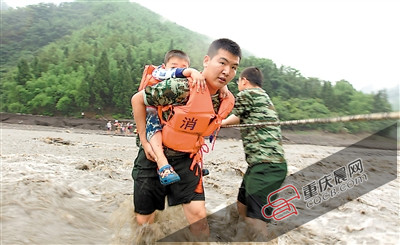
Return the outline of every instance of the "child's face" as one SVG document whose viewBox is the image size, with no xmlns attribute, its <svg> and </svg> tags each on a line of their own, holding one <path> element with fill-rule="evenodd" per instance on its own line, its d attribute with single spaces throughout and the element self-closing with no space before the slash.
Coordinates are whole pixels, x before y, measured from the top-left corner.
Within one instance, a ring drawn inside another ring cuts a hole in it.
<svg viewBox="0 0 400 245">
<path fill-rule="evenodd" d="M 187 68 L 189 67 L 189 63 L 185 59 L 178 57 L 171 57 L 165 65 L 166 70 L 167 69 L 176 68 Z"/>
</svg>

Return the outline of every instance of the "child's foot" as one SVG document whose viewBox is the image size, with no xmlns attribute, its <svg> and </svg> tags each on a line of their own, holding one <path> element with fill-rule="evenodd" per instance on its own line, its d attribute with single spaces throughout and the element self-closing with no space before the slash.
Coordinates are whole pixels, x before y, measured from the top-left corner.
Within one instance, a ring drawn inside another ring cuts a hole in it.
<svg viewBox="0 0 400 245">
<path fill-rule="evenodd" d="M 209 175 L 209 170 L 207 169 L 202 169 L 202 175 L 205 176 Z"/>
<path fill-rule="evenodd" d="M 180 181 L 180 178 L 178 174 L 176 173 L 171 165 L 167 164 L 159 169 L 158 172 L 161 184 L 166 185 L 167 185 Z"/>
</svg>

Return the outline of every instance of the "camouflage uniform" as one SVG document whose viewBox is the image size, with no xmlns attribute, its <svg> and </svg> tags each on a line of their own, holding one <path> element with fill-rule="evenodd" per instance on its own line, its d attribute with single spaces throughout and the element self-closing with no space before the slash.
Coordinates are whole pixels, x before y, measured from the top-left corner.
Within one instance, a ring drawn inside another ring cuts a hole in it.
<svg viewBox="0 0 400 245">
<path fill-rule="evenodd" d="M 132 172 L 132 176 L 134 180 L 134 198 L 135 212 L 142 214 L 151 214 L 155 209 L 164 210 L 165 195 L 168 197 L 168 205 L 171 206 L 189 202 L 195 200 L 205 200 L 204 193 L 196 193 L 195 190 L 197 185 L 201 179 L 201 175 L 196 175 L 198 165 L 195 165 L 194 171 L 189 170 L 192 160 L 189 153 L 179 152 L 164 147 L 164 152 L 170 164 L 182 179 L 178 182 L 167 186 L 162 186 L 158 179 L 156 163 L 150 161 L 146 158 L 142 147 L 140 147 L 138 154 L 135 160 Z M 190 91 L 189 85 L 187 79 L 177 78 L 172 78 L 161 82 L 151 87 L 147 87 L 141 92 L 144 93 L 144 103 L 148 106 L 184 105 L 188 102 Z M 214 110 L 217 112 L 220 105 L 219 94 L 215 94 L 211 98 L 214 106 Z M 168 110 L 163 113 L 164 120 L 168 119 L 171 112 Z"/>
<path fill-rule="evenodd" d="M 262 127 L 245 127 L 241 128 L 241 134 L 246 160 L 249 166 L 244 176 L 242 184 L 239 191 L 238 200 L 247 206 L 247 215 L 250 217 L 265 220 L 261 214 L 261 209 L 266 203 L 268 194 L 279 188 L 286 177 L 287 167 L 282 144 L 281 130 L 279 126 L 266 126 Z M 240 124 L 247 124 L 265 122 L 276 122 L 279 120 L 273 104 L 268 95 L 262 88 L 246 89 L 238 93 L 232 114 L 240 118 Z"/>
<path fill-rule="evenodd" d="M 250 166 L 261 163 L 285 163 L 280 126 L 262 127 L 244 127 L 240 129 L 244 148 L 246 156 L 246 160 Z M 263 90 L 259 88 L 242 90 L 237 96 L 234 109 L 233 109 L 232 113 L 239 117 L 241 124 L 248 124 L 264 122 L 275 122 L 279 121 L 277 113 L 267 93 Z"/>
</svg>

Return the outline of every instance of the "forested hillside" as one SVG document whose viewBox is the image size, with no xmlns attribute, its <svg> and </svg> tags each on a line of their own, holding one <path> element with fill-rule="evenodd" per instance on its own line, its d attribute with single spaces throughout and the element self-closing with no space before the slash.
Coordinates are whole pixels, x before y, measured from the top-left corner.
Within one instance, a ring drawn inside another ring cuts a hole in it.
<svg viewBox="0 0 400 245">
<path fill-rule="evenodd" d="M 79 2 L 65 3 L 58 6 L 51 4 L 43 4 L 2 11 L 1 62 L 1 111 L 50 115 L 78 116 L 82 112 L 99 116 L 110 115 L 117 117 L 130 117 L 130 97 L 137 90 L 145 64 L 161 64 L 165 53 L 170 49 L 182 49 L 190 55 L 193 67 L 201 69 L 202 60 L 209 44 L 212 40 L 169 21 L 137 4 L 126 2 L 95 1 L 88 3 Z M 286 120 L 391 111 L 385 90 L 372 94 L 366 94 L 355 90 L 348 81 L 333 82 L 303 77 L 300 71 L 286 66 L 277 67 L 275 63 L 267 58 L 243 57 L 239 71 L 248 66 L 257 66 L 263 71 L 265 78 L 264 88 L 272 98 L 282 120 Z M 321 128 L 335 132 L 345 130 L 352 132 L 367 131 L 379 127 L 380 123 L 369 123 L 320 125 L 306 126 L 302 128 Z M 231 91 L 237 92 L 236 84 L 232 83 L 228 85 Z"/>
</svg>

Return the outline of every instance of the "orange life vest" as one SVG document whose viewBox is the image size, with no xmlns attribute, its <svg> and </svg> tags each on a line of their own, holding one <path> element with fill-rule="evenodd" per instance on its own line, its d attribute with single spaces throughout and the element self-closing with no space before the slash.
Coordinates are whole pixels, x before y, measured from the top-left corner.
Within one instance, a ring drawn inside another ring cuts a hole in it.
<svg viewBox="0 0 400 245">
<path fill-rule="evenodd" d="M 164 126 L 162 130 L 162 139 L 163 145 L 177 151 L 191 153 L 192 163 L 189 170 L 195 171 L 195 175 L 200 175 L 200 178 L 194 191 L 197 193 L 203 193 L 202 174 L 202 160 L 204 140 L 204 136 L 210 136 L 214 131 L 218 132 L 221 125 L 222 119 L 226 118 L 233 108 L 234 104 L 234 96 L 229 92 L 227 97 L 221 101 L 218 113 L 215 113 L 210 94 L 207 89 L 202 93 L 191 87 L 190 92 L 189 99 L 186 105 L 178 106 L 168 106 L 171 111 L 172 115 L 166 122 L 162 118 L 162 108 L 159 106 L 159 117 Z M 195 169 L 196 165 L 200 166 Z"/>
<path fill-rule="evenodd" d="M 140 91 L 146 87 L 148 86 L 152 86 L 156 84 L 161 81 L 155 79 L 152 75 L 152 73 L 157 67 L 153 65 L 146 65 L 143 72 L 141 81 L 139 86 L 138 91 Z"/>
<path fill-rule="evenodd" d="M 164 146 L 177 151 L 191 153 L 193 161 L 189 169 L 193 171 L 196 164 L 201 166 L 202 158 L 202 153 L 201 149 L 204 143 L 204 137 L 219 131 L 221 125 L 222 119 L 226 118 L 233 108 L 235 100 L 231 92 L 228 91 L 228 96 L 221 101 L 219 109 L 217 113 L 215 113 L 210 94 L 207 87 L 204 92 L 198 92 L 193 88 L 190 89 L 189 99 L 186 105 L 175 106 L 171 105 L 167 106 L 159 106 L 158 111 L 159 117 L 161 122 L 164 126 L 162 130 L 162 142 Z M 146 65 L 144 70 L 139 88 L 139 91 L 148 86 L 156 85 L 159 81 L 152 76 L 152 73 L 156 67 L 151 65 Z M 203 193 L 202 178 L 200 178 L 195 190 L 196 193 Z M 162 112 L 166 110 L 171 110 L 171 114 L 167 121 L 163 120 Z M 201 169 L 197 168 L 196 175 L 202 175 Z"/>
<path fill-rule="evenodd" d="M 234 106 L 234 96 L 229 92 L 227 97 L 221 101 L 218 113 L 214 112 L 213 106 L 209 92 L 206 86 L 206 90 L 203 93 L 195 91 L 195 89 L 190 89 L 189 99 L 186 105 L 178 106 L 171 106 L 158 107 L 160 121 L 164 126 L 162 130 L 162 137 L 163 145 L 177 151 L 192 153 L 197 153 L 202 145 L 204 144 L 204 137 L 209 136 L 221 126 L 222 119 L 226 118 Z M 152 86 L 160 82 L 152 76 L 152 72 L 158 67 L 151 65 L 146 65 L 143 72 L 141 82 L 138 90 L 141 90 L 148 86 Z M 166 121 L 163 120 L 162 113 L 163 110 L 172 110 L 172 116 Z"/>
<path fill-rule="evenodd" d="M 197 153 L 204 143 L 204 137 L 209 136 L 215 131 L 220 129 L 222 119 L 226 118 L 234 106 L 234 96 L 229 92 L 227 97 L 221 101 L 218 113 L 215 113 L 209 92 L 207 88 L 203 93 L 191 88 L 188 102 L 184 105 L 180 106 L 170 106 L 166 108 L 171 109 L 171 117 L 166 121 L 163 120 L 161 114 L 163 109 L 159 107 L 159 116 L 161 121 L 164 126 L 162 130 L 162 137 L 163 145 L 177 151 L 192 153 L 192 154 Z"/>
</svg>

